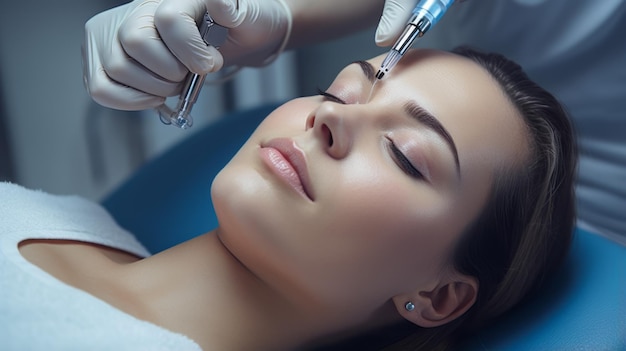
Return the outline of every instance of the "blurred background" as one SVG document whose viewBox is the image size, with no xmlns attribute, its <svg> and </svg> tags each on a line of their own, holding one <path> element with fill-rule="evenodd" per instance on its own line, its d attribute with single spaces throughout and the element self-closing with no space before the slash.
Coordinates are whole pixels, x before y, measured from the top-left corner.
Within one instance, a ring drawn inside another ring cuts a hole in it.
<svg viewBox="0 0 626 351">
<path fill-rule="evenodd" d="M 374 45 L 374 27 L 347 38 L 286 53 L 271 65 L 260 69 L 243 69 L 229 82 L 219 85 L 206 85 L 194 109 L 194 128 L 183 130 L 161 124 L 155 111 L 124 112 L 105 108 L 92 101 L 83 86 L 81 56 L 85 22 L 95 14 L 123 3 L 118 1 L 41 0 L 37 1 L 12 1 L 4 4 L 0 16 L 0 180 L 15 182 L 24 186 L 56 194 L 75 194 L 98 201 L 114 189 L 136 169 L 171 146 L 217 120 L 226 113 L 289 99 L 301 95 L 315 94 L 317 87 L 326 88 L 340 69 L 354 60 L 369 58 L 385 51 Z M 168 102 L 174 106 L 177 98 Z"/>
</svg>

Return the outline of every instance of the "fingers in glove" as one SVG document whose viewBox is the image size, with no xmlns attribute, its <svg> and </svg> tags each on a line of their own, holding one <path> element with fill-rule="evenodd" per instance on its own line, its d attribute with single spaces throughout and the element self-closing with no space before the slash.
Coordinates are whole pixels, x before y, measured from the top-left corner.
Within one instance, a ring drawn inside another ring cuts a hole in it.
<svg viewBox="0 0 626 351">
<path fill-rule="evenodd" d="M 83 66 L 83 76 L 85 87 L 94 100 L 101 105 L 106 107 L 123 110 L 140 110 L 155 107 L 163 103 L 166 98 L 145 93 L 119 83 L 109 78 L 100 62 L 99 56 L 92 52 L 87 57 L 86 52 L 94 48 L 88 44 L 82 48 Z"/>
<path fill-rule="evenodd" d="M 154 25 L 154 14 L 159 2 L 149 1 L 141 4 L 130 13 L 126 19 L 122 22 L 118 31 L 118 39 L 126 54 L 132 58 L 154 74 L 172 82 L 179 82 L 183 80 L 188 73 L 187 67 L 180 62 L 170 51 L 161 39 Z"/>
<path fill-rule="evenodd" d="M 181 7 L 180 1 L 174 0 L 164 0 L 158 7 L 155 13 L 154 22 L 157 30 L 161 38 L 171 53 L 192 72 L 199 74 L 206 74 L 220 69 L 223 64 L 223 59 L 221 54 L 212 46 L 207 46 L 200 36 L 197 23 L 201 20 L 206 10 L 204 3 L 200 0 L 195 0 L 187 2 L 185 8 Z"/>
<path fill-rule="evenodd" d="M 242 24 L 247 15 L 249 6 L 246 0 L 205 0 L 206 9 L 214 20 L 221 25 L 230 28 L 237 27 Z M 257 17 L 259 14 L 259 8 L 256 9 Z"/>
<path fill-rule="evenodd" d="M 93 32 L 87 30 L 86 41 L 82 48 L 83 81 L 88 92 L 96 102 L 106 107 L 124 110 L 140 110 L 158 106 L 165 101 L 165 97 L 148 94 L 115 81 L 108 76 L 102 64 L 100 53 L 98 49 L 97 41 L 92 36 Z M 108 50 L 101 50 L 107 53 Z"/>
<path fill-rule="evenodd" d="M 113 43 L 111 49 L 111 54 L 107 60 L 103 60 L 102 65 L 107 76 L 112 80 L 124 85 L 130 86 L 137 90 L 153 95 L 164 97 L 176 95 L 180 91 L 183 79 L 179 81 L 170 81 L 163 79 L 144 67 L 126 54 L 119 43 Z"/>
<path fill-rule="evenodd" d="M 95 74 L 93 78 L 89 83 L 87 88 L 94 101 L 103 106 L 116 109 L 132 111 L 133 110 L 142 110 L 156 107 L 164 103 L 165 98 L 145 93 L 127 86 L 118 83 L 110 79 L 101 68 Z"/>
</svg>

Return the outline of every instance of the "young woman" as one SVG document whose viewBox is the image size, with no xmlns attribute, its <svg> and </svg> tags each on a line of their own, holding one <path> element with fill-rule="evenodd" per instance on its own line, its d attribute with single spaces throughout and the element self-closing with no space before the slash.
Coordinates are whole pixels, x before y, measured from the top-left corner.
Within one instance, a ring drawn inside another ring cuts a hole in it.
<svg viewBox="0 0 626 351">
<path fill-rule="evenodd" d="M 330 87 L 319 95 L 292 100 L 271 112 L 213 182 L 212 197 L 220 227 L 151 257 L 98 207 L 75 198 L 60 198 L 5 184 L 0 188 L 5 199 L 0 205 L 2 250 L 0 319 L 6 327 L 0 334 L 10 347 L 60 349 L 290 350 L 314 347 L 405 322 L 415 326 L 401 347 L 430 350 L 445 346 L 471 327 L 480 326 L 511 308 L 546 278 L 567 252 L 574 219 L 572 183 L 575 171 L 575 149 L 571 128 L 560 105 L 549 94 L 529 81 L 516 65 L 501 57 L 461 49 L 455 53 L 419 50 L 409 52 L 390 75 L 372 87 L 374 70 L 384 57 L 351 64 L 342 71 Z"/>
</svg>

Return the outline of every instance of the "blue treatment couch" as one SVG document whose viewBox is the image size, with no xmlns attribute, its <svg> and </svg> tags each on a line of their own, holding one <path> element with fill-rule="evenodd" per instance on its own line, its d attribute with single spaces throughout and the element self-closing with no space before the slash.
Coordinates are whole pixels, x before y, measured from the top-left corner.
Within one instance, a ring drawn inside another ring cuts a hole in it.
<svg viewBox="0 0 626 351">
<path fill-rule="evenodd" d="M 542 295 L 516 309 L 479 334 L 466 341 L 462 350 L 475 351 L 489 350 L 500 351 L 544 350 L 549 351 L 626 351 L 626 248 L 604 238 L 582 230 L 577 230 L 571 252 L 564 267 Z M 120 224 L 135 234 L 150 251 L 157 252 L 215 228 L 217 224 L 210 198 L 210 188 L 213 177 L 228 161 L 258 124 L 275 106 L 267 106 L 225 116 L 218 122 L 195 134 L 145 166 L 102 202 Z"/>
</svg>

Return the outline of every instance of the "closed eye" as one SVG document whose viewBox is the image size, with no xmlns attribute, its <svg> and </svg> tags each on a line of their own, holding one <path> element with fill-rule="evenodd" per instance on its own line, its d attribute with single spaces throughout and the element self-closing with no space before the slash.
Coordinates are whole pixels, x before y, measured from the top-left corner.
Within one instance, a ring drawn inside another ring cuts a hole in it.
<svg viewBox="0 0 626 351">
<path fill-rule="evenodd" d="M 408 175 L 417 179 L 425 179 L 422 173 L 413 166 L 413 165 L 407 158 L 399 149 L 391 139 L 387 138 L 387 145 L 389 149 L 396 164 Z"/>
<path fill-rule="evenodd" d="M 325 100 L 342 104 L 346 105 L 346 102 L 338 97 L 323 90 L 319 88 L 317 88 L 318 94 L 322 96 Z"/>
</svg>

